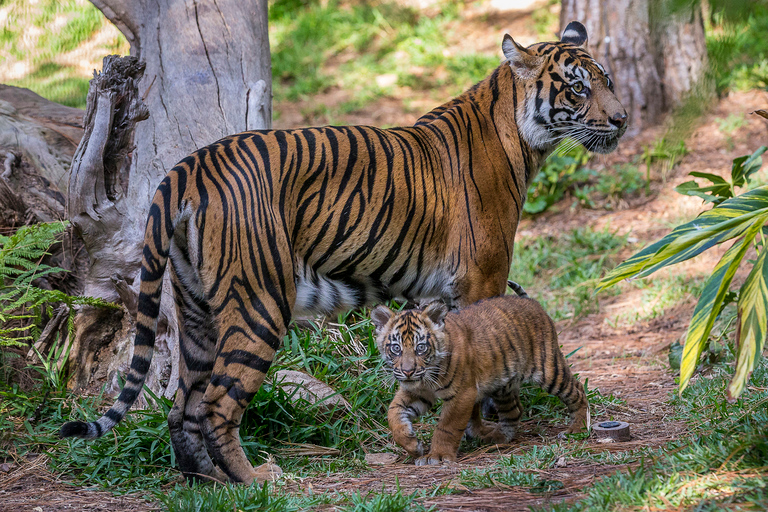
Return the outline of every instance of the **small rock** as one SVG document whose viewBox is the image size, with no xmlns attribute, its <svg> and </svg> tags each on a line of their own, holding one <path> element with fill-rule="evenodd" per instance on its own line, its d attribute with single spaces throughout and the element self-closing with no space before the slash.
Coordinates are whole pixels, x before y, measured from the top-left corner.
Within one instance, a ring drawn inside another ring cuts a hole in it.
<svg viewBox="0 0 768 512">
<path fill-rule="evenodd" d="M 1 464 L 0 465 L 0 472 L 2 472 L 6 473 L 10 471 L 11 467 L 11 465 L 7 463 L 3 463 Z"/>
<path fill-rule="evenodd" d="M 392 453 L 370 453 L 365 455 L 365 461 L 370 465 L 384 465 L 393 464 L 397 460 L 398 456 Z"/>
<path fill-rule="evenodd" d="M 604 437 L 597 440 L 597 442 L 602 443 L 612 443 L 616 441 L 612 438 L 608 437 Z"/>
<path fill-rule="evenodd" d="M 280 370 L 275 372 L 272 378 L 272 384 L 281 387 L 291 398 L 291 400 L 298 399 L 305 401 L 311 404 L 317 404 L 323 411 L 331 411 L 336 410 L 337 413 L 343 410 L 351 410 L 351 405 L 340 395 L 335 392 L 331 387 L 319 380 L 313 377 L 298 371 L 290 370 Z"/>
<path fill-rule="evenodd" d="M 566 467 L 567 465 L 565 456 L 561 456 L 563 457 L 558 458 L 555 464 L 556 467 Z"/>
</svg>

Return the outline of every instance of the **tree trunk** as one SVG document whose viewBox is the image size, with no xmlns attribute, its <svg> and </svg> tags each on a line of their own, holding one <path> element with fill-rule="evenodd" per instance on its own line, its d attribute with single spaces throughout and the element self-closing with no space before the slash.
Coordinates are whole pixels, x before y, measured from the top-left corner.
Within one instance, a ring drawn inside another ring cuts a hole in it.
<svg viewBox="0 0 768 512">
<path fill-rule="evenodd" d="M 83 308 L 76 317 L 76 340 L 70 357 L 73 387 L 84 388 L 95 376 L 106 376 L 111 385 L 107 391 L 117 391 L 117 377 L 130 361 L 134 331 L 135 300 L 138 290 L 142 244 L 149 204 L 159 182 L 178 161 L 196 149 L 232 133 L 271 127 L 271 72 L 267 28 L 267 1 L 243 2 L 236 0 L 221 0 L 217 2 L 91 0 L 122 31 L 131 44 L 131 55 L 146 65 L 142 79 L 137 75 L 138 93 L 128 92 L 130 80 L 122 80 L 125 87 L 89 96 L 88 112 L 94 111 L 73 164 L 69 193 L 69 217 L 83 238 L 91 263 L 84 293 L 124 304 L 129 314 Z M 154 358 L 147 383 L 153 390 L 169 397 L 175 392 L 178 355 L 178 330 L 169 281 L 166 276 Z M 132 115 L 113 111 L 124 98 L 117 90 L 130 94 L 134 110 L 143 101 L 149 113 L 149 119 L 135 125 L 135 133 L 121 124 Z"/>
<path fill-rule="evenodd" d="M 615 82 L 616 94 L 628 112 L 630 121 L 628 134 L 633 135 L 645 127 L 658 123 L 664 113 L 677 106 L 703 77 L 707 59 L 701 6 L 698 2 L 682 3 L 672 11 L 666 0 L 618 0 L 611 2 L 600 0 L 562 0 L 560 19 L 561 30 L 573 19 L 585 23 L 589 36 L 589 44 L 593 57 L 606 67 Z"/>
</svg>

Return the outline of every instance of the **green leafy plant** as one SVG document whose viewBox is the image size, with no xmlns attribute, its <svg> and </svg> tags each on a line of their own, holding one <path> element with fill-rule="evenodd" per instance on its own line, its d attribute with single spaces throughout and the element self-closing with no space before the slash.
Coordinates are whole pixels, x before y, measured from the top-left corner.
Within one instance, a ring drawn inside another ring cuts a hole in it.
<svg viewBox="0 0 768 512">
<path fill-rule="evenodd" d="M 563 197 L 566 191 L 577 183 L 586 181 L 596 173 L 594 171 L 583 167 L 589 159 L 589 155 L 586 149 L 579 145 L 573 145 L 570 140 L 563 143 L 572 146 L 564 151 L 558 150 L 547 159 L 539 173 L 535 177 L 528 189 L 528 199 L 524 205 L 524 212 L 531 214 L 537 214 L 546 210 Z"/>
<path fill-rule="evenodd" d="M 761 186 L 735 197 L 735 188 L 747 184 L 750 176 L 762 166 L 761 156 L 768 148 L 762 146 L 750 156 L 734 160 L 730 181 L 703 172 L 695 175 L 709 180 L 714 185 L 703 187 L 690 183 L 681 185 L 682 193 L 698 196 L 717 205 L 694 220 L 677 227 L 671 233 L 632 256 L 606 275 L 600 283 L 598 290 L 604 289 L 626 278 L 646 277 L 661 268 L 687 260 L 718 244 L 736 239 L 719 262 L 706 282 L 690 323 L 683 352 L 680 370 L 680 393 L 686 388 L 707 343 L 715 321 L 726 303 L 731 282 L 750 247 L 756 248 L 757 256 L 752 262 L 752 269 L 738 293 L 736 338 L 737 344 L 737 361 L 735 373 L 728 389 L 728 397 L 732 400 L 739 396 L 762 353 L 768 327 L 768 261 L 765 240 L 768 221 L 768 186 Z"/>
<path fill-rule="evenodd" d="M 753 174 L 760 170 L 762 163 L 761 155 L 767 149 L 763 146 L 753 154 L 737 158 L 733 162 L 730 181 L 716 174 L 700 172 L 690 172 L 691 176 L 708 180 L 713 184 L 702 188 L 695 180 L 685 182 L 675 188 L 677 192 L 686 195 L 699 197 L 705 201 L 717 205 L 728 199 L 736 197 L 736 188 L 744 187 Z"/>
<path fill-rule="evenodd" d="M 71 333 L 73 326 L 74 304 L 85 304 L 97 306 L 117 307 L 115 305 L 96 298 L 69 295 L 59 290 L 40 288 L 36 280 L 65 270 L 43 263 L 50 247 L 56 242 L 58 235 L 66 229 L 66 222 L 53 222 L 20 227 L 12 236 L 0 235 L 0 346 L 26 346 L 38 337 L 44 309 L 51 313 L 53 304 L 66 304 L 69 309 L 68 325 Z M 63 389 L 66 384 L 62 366 L 59 362 L 68 358 L 69 346 L 57 335 L 48 353 L 43 355 L 33 346 L 41 364 L 32 368 L 41 373 L 45 379 L 45 384 L 55 389 Z"/>
<path fill-rule="evenodd" d="M 48 248 L 56 241 L 56 236 L 66 228 L 65 223 L 52 223 L 24 226 L 10 236 L 0 235 L 0 345 L 21 345 L 26 341 L 33 340 L 33 334 L 23 334 L 30 330 L 30 321 L 39 315 L 41 306 L 49 302 L 71 302 L 69 296 L 59 291 L 42 289 L 32 284 L 34 280 L 62 270 L 42 263 L 42 259 L 47 253 Z"/>
</svg>

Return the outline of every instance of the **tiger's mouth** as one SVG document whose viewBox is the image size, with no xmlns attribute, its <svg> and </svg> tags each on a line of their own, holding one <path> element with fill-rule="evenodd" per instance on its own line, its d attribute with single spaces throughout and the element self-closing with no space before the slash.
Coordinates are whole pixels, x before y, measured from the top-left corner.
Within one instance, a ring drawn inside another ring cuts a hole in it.
<svg viewBox="0 0 768 512">
<path fill-rule="evenodd" d="M 578 139 L 581 144 L 589 151 L 602 154 L 606 154 L 612 152 L 617 148 L 618 142 L 626 130 L 626 125 L 620 129 L 613 131 L 592 131 Z"/>
</svg>

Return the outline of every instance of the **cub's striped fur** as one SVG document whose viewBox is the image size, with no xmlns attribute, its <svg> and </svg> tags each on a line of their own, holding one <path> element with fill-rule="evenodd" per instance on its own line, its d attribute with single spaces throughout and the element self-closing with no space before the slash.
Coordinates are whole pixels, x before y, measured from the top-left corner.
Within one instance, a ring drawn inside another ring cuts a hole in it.
<svg viewBox="0 0 768 512">
<path fill-rule="evenodd" d="M 439 298 L 457 308 L 504 292 L 512 255 L 514 237 L 528 185 L 545 158 L 564 137 L 570 134 L 593 151 L 610 151 L 625 131 L 626 114 L 611 90 L 611 80 L 585 50 L 586 32 L 581 24 L 571 23 L 562 41 L 522 48 L 506 35 L 502 47 L 507 60 L 468 92 L 424 115 L 414 126 L 388 129 L 358 126 L 256 131 L 229 136 L 197 151 L 172 168 L 153 197 L 146 227 L 134 354 L 126 384 L 112 409 L 94 423 L 71 422 L 62 426 L 61 436 L 99 437 L 115 425 L 135 401 L 143 385 L 154 346 L 163 277 L 169 257 L 180 328 L 179 390 L 168 419 L 173 447 L 181 471 L 190 478 L 207 477 L 243 482 L 266 479 L 268 475 L 250 464 L 240 444 L 239 427 L 244 410 L 261 385 L 292 318 L 354 308 L 395 297 L 417 300 Z"/>
<path fill-rule="evenodd" d="M 536 300 L 515 296 L 502 296 L 484 300 L 450 314 L 444 302 L 432 302 L 422 310 L 412 309 L 396 314 L 381 304 L 370 313 L 377 330 L 377 345 L 382 356 L 400 383 L 400 387 L 389 407 L 388 420 L 395 441 L 416 459 L 416 465 L 436 464 L 442 461 L 454 461 L 464 432 L 490 443 L 504 443 L 512 439 L 523 411 L 519 396 L 520 382 L 534 382 L 563 401 L 570 411 L 572 420 L 567 432 L 571 433 L 589 427 L 589 406 L 583 385 L 574 378 L 559 347 L 554 323 Z M 437 398 L 444 402 L 428 455 L 414 433 L 411 422 L 431 410 Z M 492 397 L 498 410 L 499 422 L 495 424 L 481 419 L 481 401 Z"/>
</svg>

